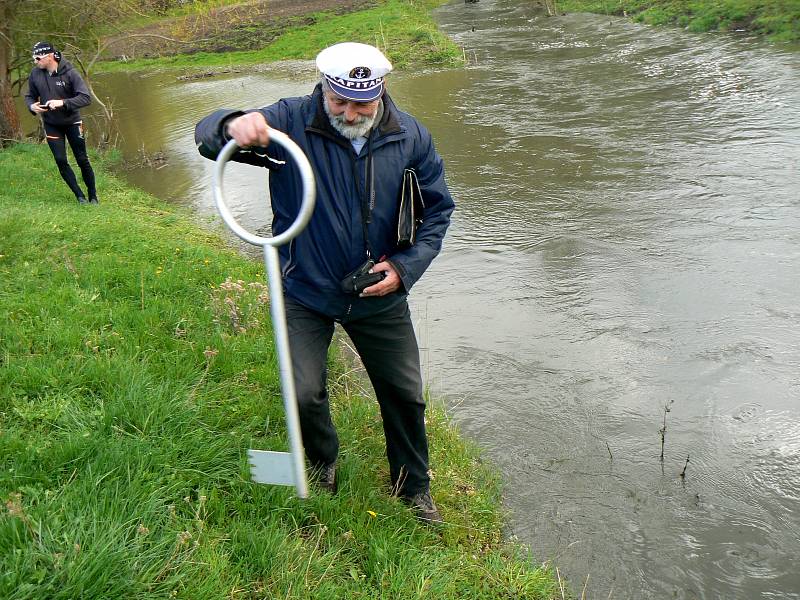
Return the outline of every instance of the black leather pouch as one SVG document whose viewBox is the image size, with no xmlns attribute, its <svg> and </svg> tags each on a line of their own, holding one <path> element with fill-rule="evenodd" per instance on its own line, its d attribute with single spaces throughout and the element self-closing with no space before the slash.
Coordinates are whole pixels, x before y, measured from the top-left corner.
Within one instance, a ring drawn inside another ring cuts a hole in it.
<svg viewBox="0 0 800 600">
<path fill-rule="evenodd" d="M 397 244 L 400 249 L 408 248 L 415 243 L 417 227 L 422 223 L 424 204 L 416 173 L 413 169 L 404 169 L 403 178 L 400 192 L 397 234 Z"/>
</svg>

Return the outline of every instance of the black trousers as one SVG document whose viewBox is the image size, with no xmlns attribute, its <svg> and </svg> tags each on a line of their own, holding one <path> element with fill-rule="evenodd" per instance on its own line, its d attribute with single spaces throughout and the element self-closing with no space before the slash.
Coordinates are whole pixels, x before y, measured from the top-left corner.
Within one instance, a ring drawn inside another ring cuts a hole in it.
<svg viewBox="0 0 800 600">
<path fill-rule="evenodd" d="M 407 302 L 403 302 L 392 309 L 365 319 L 347 322 L 342 324 L 360 356 L 375 391 L 381 411 L 392 485 L 397 495 L 410 496 L 429 489 L 428 460 L 428 447 L 424 418 L 425 409 L 418 347 Z M 306 454 L 312 467 L 332 464 L 338 458 L 339 440 L 331 418 L 327 385 L 327 353 L 334 331 L 334 321 L 287 298 L 286 307 L 288 330 L 303 441 Z"/>
<path fill-rule="evenodd" d="M 69 143 L 76 161 L 81 171 L 83 180 L 87 188 L 89 198 L 96 198 L 95 179 L 94 173 L 89 160 L 84 139 L 82 121 L 68 126 L 57 126 L 45 123 L 44 127 L 48 145 L 54 157 L 60 173 L 62 177 L 76 197 L 85 197 L 78 183 L 75 175 L 67 159 L 65 138 Z"/>
</svg>

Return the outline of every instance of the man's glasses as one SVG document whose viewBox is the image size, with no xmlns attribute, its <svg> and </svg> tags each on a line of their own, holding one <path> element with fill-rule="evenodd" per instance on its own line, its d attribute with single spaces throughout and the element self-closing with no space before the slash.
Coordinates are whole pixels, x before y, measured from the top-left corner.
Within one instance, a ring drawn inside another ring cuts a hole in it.
<svg viewBox="0 0 800 600">
<path fill-rule="evenodd" d="M 48 55 L 44 55 L 42 56 L 34 56 L 32 57 L 35 62 L 38 62 L 44 59 Z"/>
</svg>

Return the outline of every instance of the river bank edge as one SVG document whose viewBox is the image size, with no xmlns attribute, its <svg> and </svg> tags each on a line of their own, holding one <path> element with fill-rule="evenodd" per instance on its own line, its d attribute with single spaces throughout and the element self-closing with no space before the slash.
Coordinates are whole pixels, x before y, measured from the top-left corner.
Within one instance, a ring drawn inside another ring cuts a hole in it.
<svg viewBox="0 0 800 600">
<path fill-rule="evenodd" d="M 258 48 L 239 48 L 243 43 L 239 34 L 223 27 L 215 32 L 211 45 L 227 50 L 209 52 L 201 49 L 186 53 L 174 48 L 164 56 L 135 58 L 121 57 L 96 63 L 95 72 L 136 71 L 151 69 L 174 69 L 205 76 L 234 71 L 251 66 L 267 66 L 281 61 L 313 59 L 319 49 L 343 40 L 359 41 L 379 46 L 398 69 L 458 67 L 467 62 L 466 50 L 439 29 L 430 12 L 450 0 L 384 0 L 373 6 L 366 6 L 355 0 L 341 0 L 328 11 L 300 12 L 280 22 L 270 24 L 269 42 Z M 690 3 L 673 0 L 537 0 L 533 3 L 544 12 L 555 14 L 582 12 L 623 17 L 651 25 L 677 26 L 693 32 L 733 32 L 755 34 L 776 42 L 800 43 L 800 0 L 786 2 L 750 0 L 696 0 Z M 178 46 L 203 41 L 198 39 L 204 30 L 183 21 L 206 16 L 200 4 L 196 10 L 187 7 L 187 11 L 168 31 L 178 31 L 183 38 Z M 138 35 L 135 29 L 132 33 L 138 44 L 153 40 L 159 40 L 158 35 Z M 175 21 L 175 17 L 165 17 L 160 24 Z M 155 19 L 146 28 L 160 25 Z"/>
<path fill-rule="evenodd" d="M 770 41 L 796 43 L 800 42 L 800 0 L 790 0 L 786 2 L 753 0 L 695 0 L 688 2 L 677 0 L 556 0 L 555 5 L 558 12 L 587 12 L 602 15 L 622 16 L 649 25 L 663 25 L 679 27 L 697 33 L 717 31 L 747 33 L 765 37 Z"/>
<path fill-rule="evenodd" d="M 429 415 L 434 493 L 447 524 L 437 529 L 424 528 L 384 489 L 387 476 L 379 412 L 341 356 L 331 364 L 332 408 L 342 441 L 340 494 L 299 501 L 288 488 L 251 485 L 244 448 L 280 449 L 286 445 L 271 330 L 263 317 L 263 265 L 242 256 L 183 210 L 157 200 L 110 175 L 106 159 L 96 155 L 101 206 L 74 205 L 44 145 L 19 144 L 0 152 L 0 196 L 3 202 L 0 268 L 6 283 L 0 297 L 3 365 L 0 375 L 0 412 L 3 416 L 0 536 L 8 550 L 0 559 L 0 595 L 7 598 L 80 597 L 250 597 L 264 592 L 290 598 L 440 597 L 445 598 L 552 598 L 557 586 L 547 565 L 534 567 L 529 552 L 504 538 L 499 479 L 477 449 L 462 439 L 439 404 L 433 403 Z"/>
<path fill-rule="evenodd" d="M 181 52 L 176 47 L 159 56 L 129 57 L 123 56 L 97 62 L 93 69 L 95 73 L 123 71 L 162 70 L 225 72 L 241 67 L 264 65 L 284 61 L 313 59 L 322 48 L 343 41 L 353 41 L 375 45 L 385 53 L 396 69 L 429 68 L 444 68 L 464 65 L 465 59 L 464 49 L 440 31 L 431 14 L 432 9 L 445 4 L 448 0 L 382 0 L 375 5 L 365 8 L 354 5 L 354 10 L 339 13 L 328 11 L 310 12 L 287 19 L 279 25 L 271 25 L 276 31 L 273 40 L 259 48 L 239 48 L 233 32 L 225 45 L 228 50 L 211 52 L 201 50 L 190 53 Z M 138 44 L 157 37 L 148 35 L 139 37 L 134 30 L 132 35 Z M 194 29 L 184 27 L 187 44 L 193 42 Z M 160 49 L 152 48 L 142 52 L 161 53 Z M 216 35 L 224 39 L 224 30 Z"/>
</svg>

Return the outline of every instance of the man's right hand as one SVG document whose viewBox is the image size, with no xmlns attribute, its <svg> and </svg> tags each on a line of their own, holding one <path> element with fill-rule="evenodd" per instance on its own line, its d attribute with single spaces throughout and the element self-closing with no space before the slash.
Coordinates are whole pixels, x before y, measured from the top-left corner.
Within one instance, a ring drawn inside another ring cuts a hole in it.
<svg viewBox="0 0 800 600">
<path fill-rule="evenodd" d="M 48 111 L 48 109 L 46 106 L 42 106 L 39 102 L 37 102 L 30 105 L 31 110 L 37 115 Z"/>
<path fill-rule="evenodd" d="M 256 111 L 236 118 L 227 124 L 226 130 L 229 137 L 236 141 L 237 145 L 244 148 L 252 146 L 265 147 L 269 144 L 269 138 L 268 125 L 266 120 L 262 113 Z"/>
</svg>

